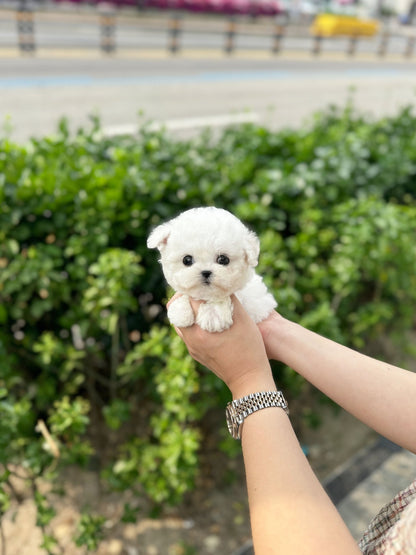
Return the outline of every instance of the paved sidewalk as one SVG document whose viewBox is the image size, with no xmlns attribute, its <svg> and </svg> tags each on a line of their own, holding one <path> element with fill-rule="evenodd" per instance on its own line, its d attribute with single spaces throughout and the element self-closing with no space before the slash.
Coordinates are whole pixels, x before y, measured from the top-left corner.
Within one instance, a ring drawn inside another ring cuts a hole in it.
<svg viewBox="0 0 416 555">
<path fill-rule="evenodd" d="M 383 505 L 387 503 L 401 490 L 408 486 L 416 477 L 416 455 L 404 450 L 400 450 L 389 457 L 365 479 L 354 488 L 338 505 L 338 509 L 354 537 L 359 540 L 372 518 L 376 515 Z"/>
</svg>

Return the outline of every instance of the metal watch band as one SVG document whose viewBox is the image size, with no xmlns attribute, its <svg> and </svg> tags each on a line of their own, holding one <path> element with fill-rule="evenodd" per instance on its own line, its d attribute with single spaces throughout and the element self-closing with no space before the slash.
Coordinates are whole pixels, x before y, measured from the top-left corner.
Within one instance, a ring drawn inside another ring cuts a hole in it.
<svg viewBox="0 0 416 555">
<path fill-rule="evenodd" d="M 282 408 L 288 415 L 289 413 L 288 405 L 281 391 L 268 391 L 262 392 L 253 393 L 236 400 L 229 402 L 226 409 L 226 416 L 228 428 L 230 433 L 234 439 L 241 439 L 242 426 L 245 419 L 246 418 L 253 413 L 266 408 L 273 407 Z"/>
</svg>

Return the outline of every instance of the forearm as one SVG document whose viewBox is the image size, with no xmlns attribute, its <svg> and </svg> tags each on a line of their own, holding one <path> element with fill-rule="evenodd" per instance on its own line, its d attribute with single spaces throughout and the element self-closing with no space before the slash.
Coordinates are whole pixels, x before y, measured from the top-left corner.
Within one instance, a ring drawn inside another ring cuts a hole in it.
<svg viewBox="0 0 416 555">
<path fill-rule="evenodd" d="M 246 472 L 254 543 L 256 555 L 282 554 L 289 555 L 315 555 L 319 553 L 335 553 L 342 555 L 359 553 L 353 539 L 313 473 L 299 445 L 289 419 L 281 408 L 266 408 L 252 414 L 243 422 L 242 443 Z M 192 356 L 210 369 L 227 384 L 231 391 L 234 399 L 253 393 L 276 389 L 263 340 L 257 326 L 244 310 L 238 300 L 234 299 L 234 325 L 220 334 L 207 332 L 196 326 L 176 330 L 185 342 Z"/>
<path fill-rule="evenodd" d="M 379 433 L 411 451 L 416 452 L 416 374 L 366 356 L 309 331 L 295 323 L 276 317 L 272 322 L 272 326 L 268 331 L 269 357 L 278 352 L 278 358 L 297 372 L 345 409 Z"/>
<path fill-rule="evenodd" d="M 248 489 L 253 541 L 256 555 L 276 554 L 297 555 L 324 553 L 336 553 L 342 555 L 359 553 L 358 548 L 334 506 L 327 496 L 312 470 L 300 447 L 288 417 L 282 409 L 272 408 L 256 412 L 246 419 L 243 427 L 242 442 Z"/>
</svg>

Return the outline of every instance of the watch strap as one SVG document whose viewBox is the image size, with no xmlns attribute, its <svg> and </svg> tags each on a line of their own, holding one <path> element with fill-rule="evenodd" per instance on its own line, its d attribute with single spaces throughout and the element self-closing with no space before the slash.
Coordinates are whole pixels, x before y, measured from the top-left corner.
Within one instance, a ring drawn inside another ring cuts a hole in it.
<svg viewBox="0 0 416 555">
<path fill-rule="evenodd" d="M 243 423 L 246 418 L 253 413 L 266 408 L 274 407 L 281 408 L 288 414 L 289 414 L 288 404 L 281 391 L 275 391 L 256 392 L 232 401 L 227 404 L 227 409 L 226 411 L 228 427 L 231 434 L 235 439 L 241 439 L 241 432 Z"/>
</svg>

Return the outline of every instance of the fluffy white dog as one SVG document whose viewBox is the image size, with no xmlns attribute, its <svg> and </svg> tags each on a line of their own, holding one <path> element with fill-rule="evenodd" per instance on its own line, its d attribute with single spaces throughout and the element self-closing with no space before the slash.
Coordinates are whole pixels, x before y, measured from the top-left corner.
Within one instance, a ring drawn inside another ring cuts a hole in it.
<svg viewBox="0 0 416 555">
<path fill-rule="evenodd" d="M 262 279 L 254 270 L 258 263 L 260 245 L 257 236 L 228 211 L 211 207 L 190 209 L 177 217 L 155 228 L 148 238 L 148 248 L 157 248 L 161 254 L 161 263 L 166 280 L 174 290 L 182 294 L 168 308 L 168 317 L 172 324 L 178 327 L 188 327 L 195 323 L 195 318 L 188 298 L 205 301 L 200 307 L 196 319 L 196 323 L 202 328 L 211 332 L 220 332 L 232 326 L 233 305 L 230 296 L 234 293 L 256 323 L 264 320 L 277 305 L 273 297 L 268 291 Z"/>
</svg>

